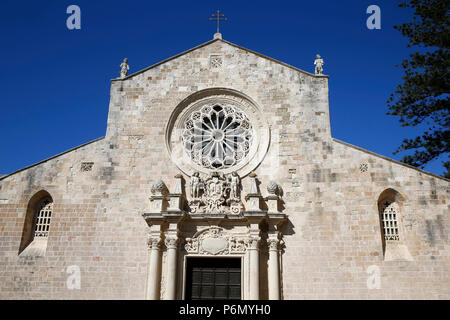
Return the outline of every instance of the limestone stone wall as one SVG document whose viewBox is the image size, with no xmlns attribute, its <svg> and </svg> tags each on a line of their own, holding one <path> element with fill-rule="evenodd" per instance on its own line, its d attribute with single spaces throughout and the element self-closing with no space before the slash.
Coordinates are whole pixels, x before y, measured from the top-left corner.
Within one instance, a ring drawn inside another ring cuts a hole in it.
<svg viewBox="0 0 450 320">
<path fill-rule="evenodd" d="M 349 299 L 448 299 L 450 291 L 450 278 L 447 271 L 449 267 L 449 182 L 445 181 L 345 145 L 334 140 L 330 145 L 330 153 L 318 165 L 310 165 L 308 170 L 301 170 L 302 164 L 297 167 L 300 172 L 300 185 L 288 200 L 287 207 L 291 208 L 290 218 L 293 236 L 285 236 L 286 248 L 283 260 L 284 270 L 284 298 L 289 299 L 318 299 L 322 298 Z M 384 261 L 378 206 L 378 198 L 382 192 L 392 187 L 405 197 L 400 215 L 400 233 L 414 261 Z M 370 275 L 366 270 L 371 266 L 378 266 L 381 278 L 380 289 L 368 289 L 367 282 Z M 368 170 L 362 173 L 359 169 L 361 163 L 368 163 Z"/>
<path fill-rule="evenodd" d="M 327 77 L 317 77 L 220 40 L 216 40 L 124 79 L 112 81 L 106 137 L 9 176 L 0 177 L 0 299 L 145 299 L 147 257 L 147 226 L 141 214 L 149 209 L 150 188 L 154 181 L 162 179 L 173 191 L 176 174 L 181 172 L 170 160 L 165 141 L 166 127 L 172 113 L 180 102 L 200 90 L 211 88 L 226 88 L 238 91 L 251 98 L 261 110 L 270 129 L 270 145 L 267 155 L 255 171 L 260 180 L 263 194 L 269 181 L 274 180 L 283 187 L 284 212 L 290 220 L 283 229 L 285 245 L 282 261 L 282 291 L 284 299 L 335 299 L 450 298 L 449 189 L 448 181 L 348 145 L 331 137 Z M 46 190 L 53 198 L 54 210 L 45 257 L 20 257 L 19 250 L 27 206 L 31 197 L 40 190 Z M 413 261 L 384 261 L 378 206 L 378 197 L 387 188 L 395 189 L 403 198 L 400 224 L 403 240 Z M 67 266 L 78 265 L 81 272 L 81 289 L 67 289 Z M 367 268 L 373 265 L 380 267 L 381 289 L 367 289 Z M 222 64 L 218 68 L 210 63 L 210 56 L 222 56 Z M 93 162 L 92 171 L 81 170 L 83 162 Z M 248 190 L 249 178 L 243 177 L 243 190 Z"/>
</svg>

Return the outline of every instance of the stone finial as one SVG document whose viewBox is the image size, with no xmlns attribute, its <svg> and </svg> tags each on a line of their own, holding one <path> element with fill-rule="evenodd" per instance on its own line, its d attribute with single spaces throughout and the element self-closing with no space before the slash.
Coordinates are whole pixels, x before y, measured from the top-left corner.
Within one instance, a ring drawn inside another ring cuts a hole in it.
<svg viewBox="0 0 450 320">
<path fill-rule="evenodd" d="M 222 39 L 222 34 L 220 33 L 215 33 L 213 38 L 214 40 L 217 39 Z"/>
<path fill-rule="evenodd" d="M 251 180 L 250 183 L 250 190 L 249 194 L 259 194 L 259 191 L 256 178 L 257 177 L 256 173 L 252 172 L 249 176 Z"/>
<path fill-rule="evenodd" d="M 128 74 L 129 68 L 130 70 L 128 63 L 128 58 L 124 58 L 124 59 L 121 65 L 120 64 L 121 69 L 120 74 L 120 78 L 125 78 Z"/>
<path fill-rule="evenodd" d="M 172 212 L 176 212 L 178 213 L 183 210 L 185 201 L 184 182 L 182 174 L 178 174 L 174 176 L 176 180 L 174 192 L 173 193 L 168 195 L 169 201 L 169 206 L 168 211 Z"/>
<path fill-rule="evenodd" d="M 279 193 L 279 186 L 276 182 L 272 181 L 271 180 L 267 186 L 267 190 L 270 195 L 278 195 Z"/>
<path fill-rule="evenodd" d="M 162 180 L 158 180 L 154 182 L 151 188 L 151 193 L 154 195 L 162 195 L 164 196 L 168 194 L 168 189 L 164 182 Z"/>
<path fill-rule="evenodd" d="M 262 211 L 262 197 L 258 187 L 257 175 L 253 172 L 249 175 L 250 179 L 250 190 L 248 194 L 247 194 L 245 198 L 247 203 L 247 211 Z"/>
<path fill-rule="evenodd" d="M 323 69 L 324 61 L 318 53 L 316 56 L 316 60 L 314 61 L 315 69 L 315 75 L 323 75 Z"/>
<path fill-rule="evenodd" d="M 175 175 L 176 182 L 175 187 L 174 194 L 183 194 L 183 176 L 180 174 L 176 174 L 178 175 Z"/>
</svg>

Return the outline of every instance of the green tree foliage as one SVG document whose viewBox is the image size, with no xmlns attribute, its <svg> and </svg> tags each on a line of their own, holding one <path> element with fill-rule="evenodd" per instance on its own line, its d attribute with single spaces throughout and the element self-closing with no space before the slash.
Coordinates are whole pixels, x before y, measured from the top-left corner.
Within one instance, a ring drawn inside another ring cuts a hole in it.
<svg viewBox="0 0 450 320">
<path fill-rule="evenodd" d="M 450 179 L 450 163 L 449 159 L 450 139 L 449 71 L 450 59 L 449 54 L 450 32 L 450 19 L 449 15 L 450 7 L 450 0 L 412 0 L 401 3 L 399 7 L 410 8 L 414 10 L 413 21 L 393 27 L 409 38 L 408 47 L 418 46 L 418 51 L 413 53 L 401 63 L 404 70 L 403 83 L 397 86 L 396 90 L 387 101 L 389 110 L 388 115 L 400 116 L 401 126 L 409 126 L 426 125 L 426 130 L 422 135 L 412 139 L 405 139 L 395 153 L 396 154 L 403 151 L 414 150 L 414 154 L 403 157 L 402 161 L 408 164 L 422 168 L 430 161 L 439 157 L 444 156 L 446 160 L 443 164 L 447 171 L 444 175 Z"/>
</svg>

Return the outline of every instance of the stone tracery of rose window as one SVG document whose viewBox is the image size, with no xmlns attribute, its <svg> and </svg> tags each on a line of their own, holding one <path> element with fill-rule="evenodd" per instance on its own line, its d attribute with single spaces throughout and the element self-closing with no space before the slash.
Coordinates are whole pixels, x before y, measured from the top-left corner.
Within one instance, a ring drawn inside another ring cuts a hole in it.
<svg viewBox="0 0 450 320">
<path fill-rule="evenodd" d="M 230 104 L 223 105 L 219 104 L 207 105 L 198 110 L 193 112 L 185 122 L 182 137 L 182 142 L 185 150 L 193 162 L 200 166 L 211 169 L 222 169 L 231 167 L 241 162 L 248 155 L 253 138 L 253 130 L 248 117 L 243 111 Z"/>
</svg>

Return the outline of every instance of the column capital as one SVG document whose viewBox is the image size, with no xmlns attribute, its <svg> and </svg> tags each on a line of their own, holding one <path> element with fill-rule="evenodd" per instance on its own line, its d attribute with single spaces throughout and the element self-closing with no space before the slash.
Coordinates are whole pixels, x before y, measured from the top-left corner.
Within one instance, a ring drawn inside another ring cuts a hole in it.
<svg viewBox="0 0 450 320">
<path fill-rule="evenodd" d="M 166 228 L 164 232 L 164 243 L 167 249 L 177 249 L 181 241 L 179 227 L 183 220 L 184 216 L 185 215 L 177 215 L 175 216 L 170 216 L 166 217 Z"/>
<path fill-rule="evenodd" d="M 261 238 L 259 237 L 251 237 L 246 241 L 247 249 L 250 250 L 255 250 L 259 249 L 260 242 Z"/>
<path fill-rule="evenodd" d="M 275 238 L 270 238 L 266 240 L 270 251 L 274 251 L 273 250 L 277 251 L 279 249 L 280 241 L 279 239 Z"/>
<path fill-rule="evenodd" d="M 160 249 L 160 247 L 162 243 L 162 239 L 159 237 L 149 236 L 147 243 L 149 249 Z"/>
<path fill-rule="evenodd" d="M 178 245 L 180 241 L 178 237 L 170 236 L 172 237 L 166 237 L 164 241 L 165 245 L 167 248 L 168 249 L 177 249 Z"/>
</svg>

